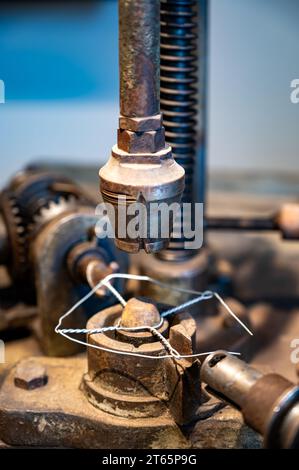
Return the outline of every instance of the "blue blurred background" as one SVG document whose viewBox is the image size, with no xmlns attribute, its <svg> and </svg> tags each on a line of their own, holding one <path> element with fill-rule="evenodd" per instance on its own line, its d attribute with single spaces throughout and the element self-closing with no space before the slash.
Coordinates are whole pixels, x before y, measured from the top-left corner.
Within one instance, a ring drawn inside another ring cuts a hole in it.
<svg viewBox="0 0 299 470">
<path fill-rule="evenodd" d="M 118 64 L 117 37 L 118 33 L 117 4 L 116 0 L 89 1 L 78 2 L 8 2 L 0 5 L 0 78 L 5 82 L 6 102 L 0 105 L 0 153 L 1 163 L 0 184 L 23 165 L 35 159 L 101 165 L 107 158 L 116 138 L 118 110 Z M 299 0 L 211 0 L 210 16 L 209 103 L 209 163 L 212 168 L 225 169 L 253 168 L 281 170 L 299 170 L 299 106 L 290 102 L 290 82 L 299 76 Z"/>
</svg>

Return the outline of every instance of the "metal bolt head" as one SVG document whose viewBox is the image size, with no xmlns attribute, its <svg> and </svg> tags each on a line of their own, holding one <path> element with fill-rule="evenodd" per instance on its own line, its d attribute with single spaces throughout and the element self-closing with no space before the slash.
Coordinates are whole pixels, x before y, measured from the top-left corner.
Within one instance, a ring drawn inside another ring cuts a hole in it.
<svg viewBox="0 0 299 470">
<path fill-rule="evenodd" d="M 126 152 L 134 154 L 143 153 L 154 153 L 159 151 L 165 147 L 165 132 L 163 126 L 162 128 L 154 131 L 136 132 L 130 131 L 128 130 L 118 129 L 118 147 L 122 150 Z"/>
<path fill-rule="evenodd" d="M 160 315 L 157 309 L 153 304 L 141 301 L 135 298 L 131 298 L 127 303 L 123 310 L 121 320 L 121 326 L 127 327 L 129 328 L 133 327 L 148 326 L 154 326 L 160 323 Z"/>
<path fill-rule="evenodd" d="M 15 373 L 14 381 L 15 387 L 21 388 L 27 390 L 33 390 L 41 387 L 47 385 L 48 379 L 47 372 L 45 366 L 33 360 L 23 360 L 17 365 Z"/>
</svg>

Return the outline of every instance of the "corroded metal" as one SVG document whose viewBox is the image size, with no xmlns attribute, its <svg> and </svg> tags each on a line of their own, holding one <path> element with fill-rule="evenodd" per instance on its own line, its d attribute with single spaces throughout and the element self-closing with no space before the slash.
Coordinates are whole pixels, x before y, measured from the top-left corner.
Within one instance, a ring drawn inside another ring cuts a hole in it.
<svg viewBox="0 0 299 470">
<path fill-rule="evenodd" d="M 95 286 L 107 276 L 119 271 L 119 266 L 115 259 L 111 259 L 108 254 L 107 251 L 93 241 L 85 241 L 74 246 L 69 252 L 67 258 L 67 262 L 69 274 L 73 277 L 74 281 L 77 282 L 89 285 L 92 290 Z M 109 289 L 103 285 L 96 290 L 95 294 L 100 297 L 104 297 L 110 293 Z M 109 283 L 114 284 L 115 279 L 111 279 Z"/>
<path fill-rule="evenodd" d="M 127 303 L 123 310 L 120 324 L 125 327 L 139 327 L 144 325 L 153 327 L 159 324 L 161 319 L 159 312 L 157 308 L 154 304 L 142 301 L 135 298 L 131 298 Z"/>
<path fill-rule="evenodd" d="M 139 448 L 173 448 L 188 447 L 188 441 L 173 421 L 166 416 L 160 416 L 149 419 L 127 419 L 121 418 L 94 406 L 88 401 L 82 390 L 82 377 L 84 373 L 86 364 L 85 358 L 45 358 L 39 358 L 40 363 L 46 367 L 49 379 L 47 385 L 39 389 L 29 391 L 14 387 L 14 367 L 7 375 L 1 389 L 0 400 L 0 439 L 11 445 L 37 446 L 44 447 L 91 448 L 115 449 L 120 448 L 134 449 Z"/>
<path fill-rule="evenodd" d="M 14 381 L 15 386 L 27 390 L 33 390 L 42 387 L 46 385 L 48 381 L 47 371 L 45 366 L 36 361 L 32 360 L 25 359 L 18 364 L 16 368 L 15 374 Z"/>
<path fill-rule="evenodd" d="M 160 112 L 159 88 L 160 70 L 159 64 L 160 60 L 159 52 L 160 40 L 159 35 L 160 27 L 159 23 L 160 17 L 160 0 L 119 0 L 119 50 L 120 72 L 120 109 L 121 115 L 131 117 L 145 117 L 157 114 Z"/>
<path fill-rule="evenodd" d="M 88 348 L 88 373 L 86 373 L 85 358 L 34 358 L 34 365 L 32 359 L 19 363 L 8 371 L 1 388 L 0 397 L 0 438 L 7 444 L 14 445 L 60 447 L 95 448 L 183 448 L 191 445 L 179 425 L 188 423 L 194 419 L 201 397 L 199 380 L 199 362 L 195 359 L 190 361 L 170 359 L 164 360 L 153 360 L 142 356 L 147 354 L 158 355 L 165 354 L 165 348 L 159 337 L 152 342 L 147 342 L 149 331 L 139 331 L 139 342 L 134 345 L 123 338 L 112 334 L 90 334 L 87 339 L 91 346 L 109 347 L 113 350 L 138 352 L 141 357 L 132 357 L 118 355 L 112 352 L 99 350 L 92 347 Z M 181 314 L 172 319 L 171 325 L 165 320 L 160 332 L 182 352 L 191 353 L 196 323 L 186 314 Z M 118 305 L 97 313 L 87 324 L 88 328 L 106 326 L 121 322 L 123 308 Z M 27 384 L 45 372 L 48 379 L 40 388 L 16 386 L 16 377 L 26 379 Z M 183 349 L 176 342 L 175 334 L 171 334 L 171 329 L 184 336 L 187 341 Z M 130 305 L 131 314 L 142 323 L 139 312 L 140 304 Z"/>
<path fill-rule="evenodd" d="M 242 412 L 247 424 L 264 436 L 265 446 L 273 448 L 299 448 L 299 387 L 280 375 L 272 373 L 264 374 L 238 358 L 220 350 L 207 357 L 201 368 L 201 380 L 208 385 L 208 390 L 239 408 Z"/>
<path fill-rule="evenodd" d="M 48 225 L 37 235 L 32 248 L 32 256 L 34 261 L 37 298 L 37 303 L 41 325 L 41 333 L 43 349 L 49 355 L 56 356 L 71 355 L 82 349 L 78 344 L 70 342 L 55 332 L 55 328 L 61 315 L 67 311 L 73 304 L 81 298 L 88 284 L 86 277 L 75 282 L 67 261 L 69 252 L 73 251 L 75 246 L 90 241 L 90 236 L 93 232 L 98 219 L 90 209 L 83 210 L 63 215 Z M 64 327 L 70 327 L 75 324 L 77 328 L 85 327 L 86 319 L 91 313 L 110 302 L 111 298 L 98 299 L 95 297 L 75 311 L 71 318 L 67 318 L 64 323 Z M 106 259 L 105 270 L 109 264 L 117 259 L 122 271 L 126 271 L 127 261 L 125 256 L 118 257 L 109 239 L 93 239 L 94 250 L 99 250 Z M 115 287 L 122 290 L 124 281 L 118 280 Z M 90 251 L 92 244 L 87 244 Z M 90 284 L 95 280 L 89 278 Z M 101 275 L 97 272 L 97 276 Z"/>
<path fill-rule="evenodd" d="M 76 207 L 80 201 L 81 205 L 91 206 L 91 201 L 74 182 L 60 174 L 45 171 L 25 170 L 15 175 L 0 195 L 0 209 L 6 229 L 7 244 L 6 263 L 13 281 L 19 288 L 25 298 L 34 299 L 34 275 L 29 255 L 32 238 L 42 225 L 60 214 Z M 26 282 L 26 288 L 22 287 Z"/>
<path fill-rule="evenodd" d="M 117 247 L 125 251 L 135 253 L 142 249 L 149 253 L 158 251 L 167 246 L 173 223 L 173 211 L 170 210 L 166 220 L 163 220 L 164 228 L 163 234 L 161 217 L 157 208 L 157 203 L 163 203 L 169 207 L 173 203 L 179 203 L 184 186 L 184 170 L 172 159 L 170 147 L 166 147 L 156 153 L 129 154 L 115 146 L 112 150 L 112 154 L 108 162 L 100 171 L 100 184 L 103 201 L 110 204 L 113 212 L 109 214 L 115 233 L 115 242 Z M 132 237 L 127 231 L 130 221 L 137 217 L 139 218 L 140 233 L 136 237 Z M 139 203 L 145 210 L 142 214 L 136 213 L 137 208 L 130 213 L 129 209 L 135 203 Z M 156 234 L 151 230 L 151 226 L 157 227 Z M 170 228 L 166 231 L 167 223 Z"/>
<path fill-rule="evenodd" d="M 192 420 L 200 400 L 199 365 L 197 360 L 190 361 L 168 358 L 161 360 L 152 359 L 145 356 L 161 356 L 169 353 L 159 338 L 155 338 L 154 342 L 147 339 L 154 334 L 148 331 L 128 332 L 125 341 L 120 331 L 113 334 L 88 334 L 88 341 L 91 346 L 88 350 L 88 373 L 84 378 L 85 389 L 88 399 L 95 407 L 122 418 L 138 418 L 168 417 L 178 424 L 186 424 Z M 193 341 L 196 328 L 194 320 L 185 314 L 173 318 L 170 326 L 165 319 L 158 332 L 173 341 L 172 329 L 180 325 L 184 334 L 189 340 L 187 348 L 182 349 L 184 342 L 174 345 L 180 353 L 191 354 L 193 350 Z M 87 329 L 92 329 L 122 323 L 122 306 L 116 306 L 102 311 L 90 319 L 87 325 Z M 137 319 L 140 305 L 131 306 L 133 316 Z M 108 350 L 118 351 L 126 353 L 137 353 L 142 357 L 112 353 Z M 128 316 L 125 310 L 124 317 Z M 186 400 L 188 396 L 188 407 Z M 96 348 L 106 348 L 106 350 Z"/>
</svg>

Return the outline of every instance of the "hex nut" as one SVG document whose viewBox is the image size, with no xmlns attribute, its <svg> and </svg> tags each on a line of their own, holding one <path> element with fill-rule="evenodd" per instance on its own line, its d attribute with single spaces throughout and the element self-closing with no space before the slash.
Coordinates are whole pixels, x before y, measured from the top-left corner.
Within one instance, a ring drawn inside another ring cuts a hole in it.
<svg viewBox="0 0 299 470">
<path fill-rule="evenodd" d="M 159 130 L 162 126 L 162 115 L 161 114 L 145 117 L 135 117 L 119 116 L 119 125 L 120 129 L 127 130 L 135 132 L 141 132 Z"/>
<path fill-rule="evenodd" d="M 154 153 L 159 151 L 165 147 L 165 132 L 164 128 L 159 128 L 161 129 L 155 131 L 137 132 L 127 131 L 129 130 L 118 129 L 118 147 L 124 151 L 128 153 Z"/>
<path fill-rule="evenodd" d="M 36 361 L 32 360 L 28 360 L 24 359 L 17 365 L 15 373 L 14 382 L 16 387 L 21 388 L 25 390 L 33 390 L 44 386 L 47 384 L 48 380 L 47 372 L 45 366 Z"/>
</svg>

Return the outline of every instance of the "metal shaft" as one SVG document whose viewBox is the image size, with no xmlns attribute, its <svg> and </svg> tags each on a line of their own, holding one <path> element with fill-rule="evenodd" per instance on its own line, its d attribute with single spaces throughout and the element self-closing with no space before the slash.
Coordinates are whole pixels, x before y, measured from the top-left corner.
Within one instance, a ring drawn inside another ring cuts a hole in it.
<svg viewBox="0 0 299 470">
<path fill-rule="evenodd" d="M 245 397 L 252 386 L 262 375 L 261 373 L 236 357 L 229 355 L 224 352 L 220 351 L 213 354 L 203 365 L 201 373 L 201 377 L 204 382 L 208 384 L 209 388 L 216 392 L 220 395 L 225 397 L 237 407 L 242 407 Z"/>
<path fill-rule="evenodd" d="M 160 60 L 159 53 L 160 41 L 159 37 L 160 21 L 160 0 L 119 0 L 119 51 L 120 73 L 120 109 L 121 115 L 128 117 L 146 117 L 160 113 L 159 87 L 160 73 Z"/>
<path fill-rule="evenodd" d="M 263 374 L 246 363 L 224 351 L 216 351 L 207 357 L 201 367 L 201 380 L 208 385 L 209 391 L 240 409 L 247 424 L 264 436 L 265 447 L 276 448 L 299 448 L 299 387 L 280 375 L 274 373 Z"/>
<path fill-rule="evenodd" d="M 266 231 L 278 230 L 279 228 L 275 220 L 275 218 L 271 216 L 267 218 L 255 217 L 206 217 L 205 228 L 213 230 L 227 230 Z"/>
</svg>

